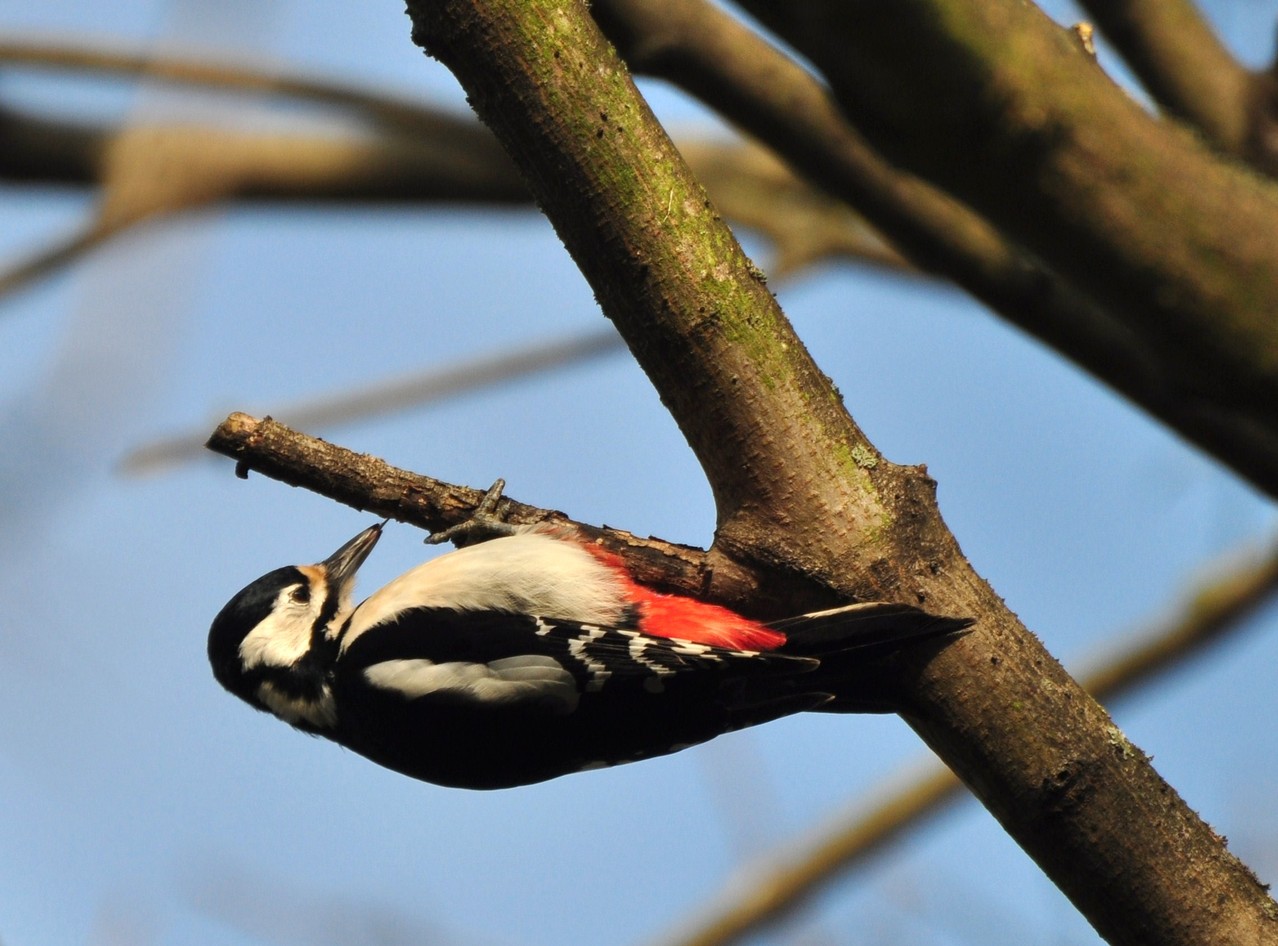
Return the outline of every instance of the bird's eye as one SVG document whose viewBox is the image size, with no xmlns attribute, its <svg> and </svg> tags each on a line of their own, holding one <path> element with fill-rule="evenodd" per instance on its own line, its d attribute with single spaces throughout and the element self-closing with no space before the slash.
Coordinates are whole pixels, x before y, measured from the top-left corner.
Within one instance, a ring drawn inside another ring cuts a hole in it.
<svg viewBox="0 0 1278 946">
<path fill-rule="evenodd" d="M 295 587 L 291 590 L 289 595 L 291 600 L 295 603 L 302 604 L 309 602 L 310 598 L 310 589 L 308 585 L 300 585 Z"/>
</svg>

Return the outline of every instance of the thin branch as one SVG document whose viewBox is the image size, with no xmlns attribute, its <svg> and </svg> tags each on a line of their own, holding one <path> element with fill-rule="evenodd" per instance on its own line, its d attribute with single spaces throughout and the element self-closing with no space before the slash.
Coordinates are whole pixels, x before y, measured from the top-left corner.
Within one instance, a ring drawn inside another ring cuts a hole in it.
<svg viewBox="0 0 1278 946">
<path fill-rule="evenodd" d="M 444 369 L 428 371 L 281 408 L 271 412 L 298 428 L 325 430 L 410 408 L 425 406 L 485 388 L 495 387 L 534 375 L 605 357 L 624 350 L 624 343 L 611 327 L 556 341 L 531 345 L 511 351 L 461 362 Z M 199 431 L 158 440 L 132 451 L 121 462 L 122 471 L 131 475 L 145 475 L 202 456 L 208 433 Z"/>
<path fill-rule="evenodd" d="M 528 192 L 514 167 L 490 134 L 470 120 L 437 116 L 438 137 L 340 132 L 317 134 L 262 132 L 192 124 L 138 124 L 107 126 L 48 120 L 0 107 L 0 178 L 24 182 L 98 186 L 103 191 L 95 222 L 49 248 L 43 248 L 12 264 L 0 277 L 0 297 L 40 278 L 49 277 L 139 222 L 235 199 L 249 201 L 434 202 L 529 206 Z"/>
<path fill-rule="evenodd" d="M 907 835 L 919 831 L 967 795 L 963 785 L 949 770 L 931 761 L 890 779 L 872 794 L 878 801 L 858 801 L 852 810 L 806 833 L 806 839 L 764 855 L 729 879 L 711 904 L 669 934 L 654 941 L 654 946 L 726 946 L 796 913 L 823 892 L 869 862 Z M 1248 621 L 1278 593 L 1278 545 L 1264 555 L 1239 564 L 1237 554 L 1208 570 L 1221 576 L 1204 582 L 1175 618 L 1133 636 L 1117 657 L 1094 661 L 1097 668 L 1080 676 L 1082 686 L 1105 703 L 1129 697 L 1243 629 Z"/>
<path fill-rule="evenodd" d="M 294 99 L 350 111 L 376 123 L 417 134 L 432 135 L 448 134 L 461 117 L 442 114 L 437 108 L 404 98 L 277 70 L 269 67 L 214 62 L 203 59 L 104 48 L 100 45 L 0 40 L 0 62 L 48 70 L 112 74 L 126 78 L 159 81 Z"/>
<path fill-rule="evenodd" d="M 1250 75 L 1221 42 L 1198 6 L 1190 0 L 1080 0 L 1082 6 L 1098 25 L 1155 100 L 1171 114 L 1196 127 L 1223 152 L 1247 158 L 1250 118 Z"/>
<path fill-rule="evenodd" d="M 49 120 L 10 109 L 0 109 L 0 130 L 8 146 L 0 151 L 0 177 L 11 181 L 93 187 L 102 183 L 109 166 L 127 163 L 120 152 L 132 142 L 142 142 L 136 147 L 172 151 L 190 170 L 179 186 L 211 192 L 219 198 L 261 201 L 459 202 L 524 205 L 530 200 L 515 168 L 489 133 L 471 120 L 436 114 L 442 130 L 430 136 L 384 135 L 338 131 L 320 134 L 278 131 L 253 131 L 199 123 L 147 123 L 121 126 Z"/>
<path fill-rule="evenodd" d="M 427 533 L 439 531 L 467 519 L 486 491 L 455 485 L 397 468 L 378 458 L 348 450 L 294 430 L 268 417 L 260 419 L 234 412 L 214 430 L 205 446 L 236 461 L 236 474 L 246 478 L 251 470 L 289 485 L 304 488 L 351 507 L 417 526 Z M 652 538 L 640 538 L 621 530 L 571 521 L 562 513 L 521 503 L 506 496 L 500 509 L 505 520 L 518 524 L 556 519 L 621 556 L 637 579 L 660 590 L 691 595 L 706 595 L 711 570 L 728 586 L 741 583 L 740 575 L 734 580 L 729 563 L 717 563 L 702 550 Z"/>
<path fill-rule="evenodd" d="M 58 272 L 79 260 L 121 232 L 125 225 L 102 225 L 90 224 L 81 227 L 64 237 L 28 253 L 0 268 L 0 300 Z"/>
</svg>

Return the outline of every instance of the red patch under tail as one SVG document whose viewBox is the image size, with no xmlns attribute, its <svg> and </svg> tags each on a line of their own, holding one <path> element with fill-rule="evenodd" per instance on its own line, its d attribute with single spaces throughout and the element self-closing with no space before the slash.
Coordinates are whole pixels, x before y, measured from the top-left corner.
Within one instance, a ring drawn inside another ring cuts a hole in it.
<svg viewBox="0 0 1278 946">
<path fill-rule="evenodd" d="M 621 574 L 625 583 L 627 597 L 636 603 L 640 614 L 639 631 L 654 637 L 685 640 L 726 649 L 766 651 L 776 649 L 787 642 L 785 633 L 748 619 L 724 607 L 682 596 L 660 593 L 637 583 L 630 579 L 621 558 L 592 544 L 589 551 Z"/>
</svg>

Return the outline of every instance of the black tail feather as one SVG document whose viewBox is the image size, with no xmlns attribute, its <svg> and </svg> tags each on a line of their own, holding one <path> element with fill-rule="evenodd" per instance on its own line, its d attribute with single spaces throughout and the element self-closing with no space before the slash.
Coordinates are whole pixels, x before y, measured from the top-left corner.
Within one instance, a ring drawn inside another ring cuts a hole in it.
<svg viewBox="0 0 1278 946">
<path fill-rule="evenodd" d="M 945 638 L 963 633 L 973 623 L 972 619 L 937 616 L 907 605 L 875 602 L 852 605 L 793 617 L 768 625 L 787 634 L 787 643 L 780 649 L 782 653 L 817 658 L 821 665 L 809 675 L 792 678 L 791 682 L 812 696 L 823 695 L 808 711 L 843 713 L 879 713 L 899 711 L 901 702 L 900 679 L 890 670 L 891 656 L 910 647 L 945 644 Z"/>
<path fill-rule="evenodd" d="M 785 632 L 788 640 L 781 651 L 797 655 L 825 656 L 855 650 L 859 658 L 870 660 L 924 639 L 956 634 L 970 627 L 972 620 L 934 615 L 908 605 L 882 602 L 869 602 L 801 615 L 770 623 L 768 627 Z"/>
<path fill-rule="evenodd" d="M 727 725 L 729 731 L 741 729 L 778 719 L 795 713 L 807 711 L 824 711 L 824 707 L 836 699 L 834 694 L 818 692 L 803 692 L 763 698 L 757 701 L 743 702 L 728 708 Z"/>
</svg>

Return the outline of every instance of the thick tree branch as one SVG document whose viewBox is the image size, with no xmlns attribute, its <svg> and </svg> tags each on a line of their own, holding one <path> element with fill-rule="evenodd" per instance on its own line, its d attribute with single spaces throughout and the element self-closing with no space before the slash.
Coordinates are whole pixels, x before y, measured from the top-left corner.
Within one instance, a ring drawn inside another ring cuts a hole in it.
<svg viewBox="0 0 1278 946">
<path fill-rule="evenodd" d="M 713 107 L 751 135 L 768 144 L 819 187 L 850 203 L 921 268 L 951 279 L 1015 325 L 1036 336 L 1195 443 L 1241 472 L 1278 463 L 1273 434 L 1204 411 L 1198 396 L 1184 396 L 1166 380 L 1168 372 L 1139 336 L 1006 238 L 973 211 L 922 180 L 892 167 L 851 127 L 825 88 L 808 72 L 736 20 L 701 0 L 596 0 L 591 11 L 634 68 L 669 79 Z"/>
<path fill-rule="evenodd" d="M 772 851 L 736 873 L 706 910 L 656 942 L 662 946 L 728 946 L 764 926 L 781 921 L 803 908 L 811 899 L 869 862 L 904 836 L 918 830 L 965 796 L 962 784 L 948 769 L 929 762 L 923 772 L 903 773 L 883 784 L 874 803 L 857 802 L 853 810 L 807 832 L 807 839 L 778 851 Z M 1277 547 L 1264 556 L 1239 564 L 1236 558 L 1213 569 L 1224 574 L 1203 584 L 1174 619 L 1131 639 L 1119 655 L 1096 661 L 1096 668 L 1079 676 L 1085 690 L 1109 704 L 1159 681 L 1168 671 L 1183 667 L 1206 650 L 1235 635 L 1278 592 L 1278 551 Z"/>
<path fill-rule="evenodd" d="M 765 868 L 748 870 L 752 884 L 732 883 L 710 911 L 668 941 L 675 946 L 719 946 L 736 941 L 751 930 L 789 914 L 841 874 L 860 865 L 904 833 L 919 828 L 921 819 L 936 815 L 961 796 L 961 784 L 948 770 L 938 769 L 883 791 L 884 801 L 812 832 L 812 840 L 780 855 L 770 854 Z M 442 483 L 301 434 L 273 421 L 234 413 L 212 433 L 208 447 L 236 460 L 243 476 L 249 469 L 350 505 L 434 531 L 463 520 L 484 491 Z M 1260 560 L 1232 568 L 1194 594 L 1183 613 L 1163 629 L 1141 637 L 1120 654 L 1084 676 L 1084 686 L 1098 698 L 1116 699 L 1190 659 L 1240 626 L 1278 587 L 1278 554 L 1271 553 Z M 630 568 L 647 583 L 670 591 L 696 594 L 706 583 L 707 556 L 698 550 L 581 523 L 573 524 L 625 558 Z M 514 522 L 540 521 L 562 515 L 508 500 L 507 517 Z M 749 598 L 737 597 L 720 601 L 740 608 Z M 748 590 L 749 580 L 736 585 Z"/>
<path fill-rule="evenodd" d="M 813 183 L 857 209 L 921 269 L 952 280 L 1005 317 L 1104 377 L 1140 379 L 1145 373 L 1139 355 L 1112 320 L 1055 275 L 1013 245 L 978 215 L 931 185 L 890 165 L 851 127 L 826 89 L 806 70 L 740 22 L 703 0 L 598 0 L 592 6 L 592 13 L 634 71 L 666 78 L 703 101 L 754 138 L 765 143 Z"/>
<path fill-rule="evenodd" d="M 581 3 L 552 0 L 432 0 L 409 3 L 415 39 L 456 73 L 476 110 L 511 153 L 608 314 L 653 382 L 703 465 L 715 495 L 719 527 L 709 561 L 731 560 L 767 579 L 758 595 L 798 608 L 820 595 L 907 600 L 944 612 L 976 616 L 979 628 L 930 659 L 922 653 L 898 667 L 909 721 L 1106 936 L 1123 943 L 1259 942 L 1278 934 L 1278 913 L 1258 883 L 1149 765 L 1148 760 L 1023 628 L 966 562 L 938 516 L 927 476 L 883 461 L 856 427 L 688 172 Z"/>
<path fill-rule="evenodd" d="M 1020 0 L 907 0 L 898 4 L 790 3 L 744 0 L 745 5 L 821 67 L 856 126 L 887 156 L 959 197 L 1124 322 L 1159 368 L 1167 396 L 1191 404 L 1208 423 L 1197 438 L 1219 453 L 1227 445 L 1210 443 L 1213 430 L 1231 430 L 1258 447 L 1252 455 L 1234 457 L 1233 466 L 1273 496 L 1278 491 L 1278 355 L 1278 325 L 1269 315 L 1278 309 L 1278 187 L 1221 158 L 1179 126 L 1151 117 L 1107 78 L 1069 33 Z"/>
</svg>

